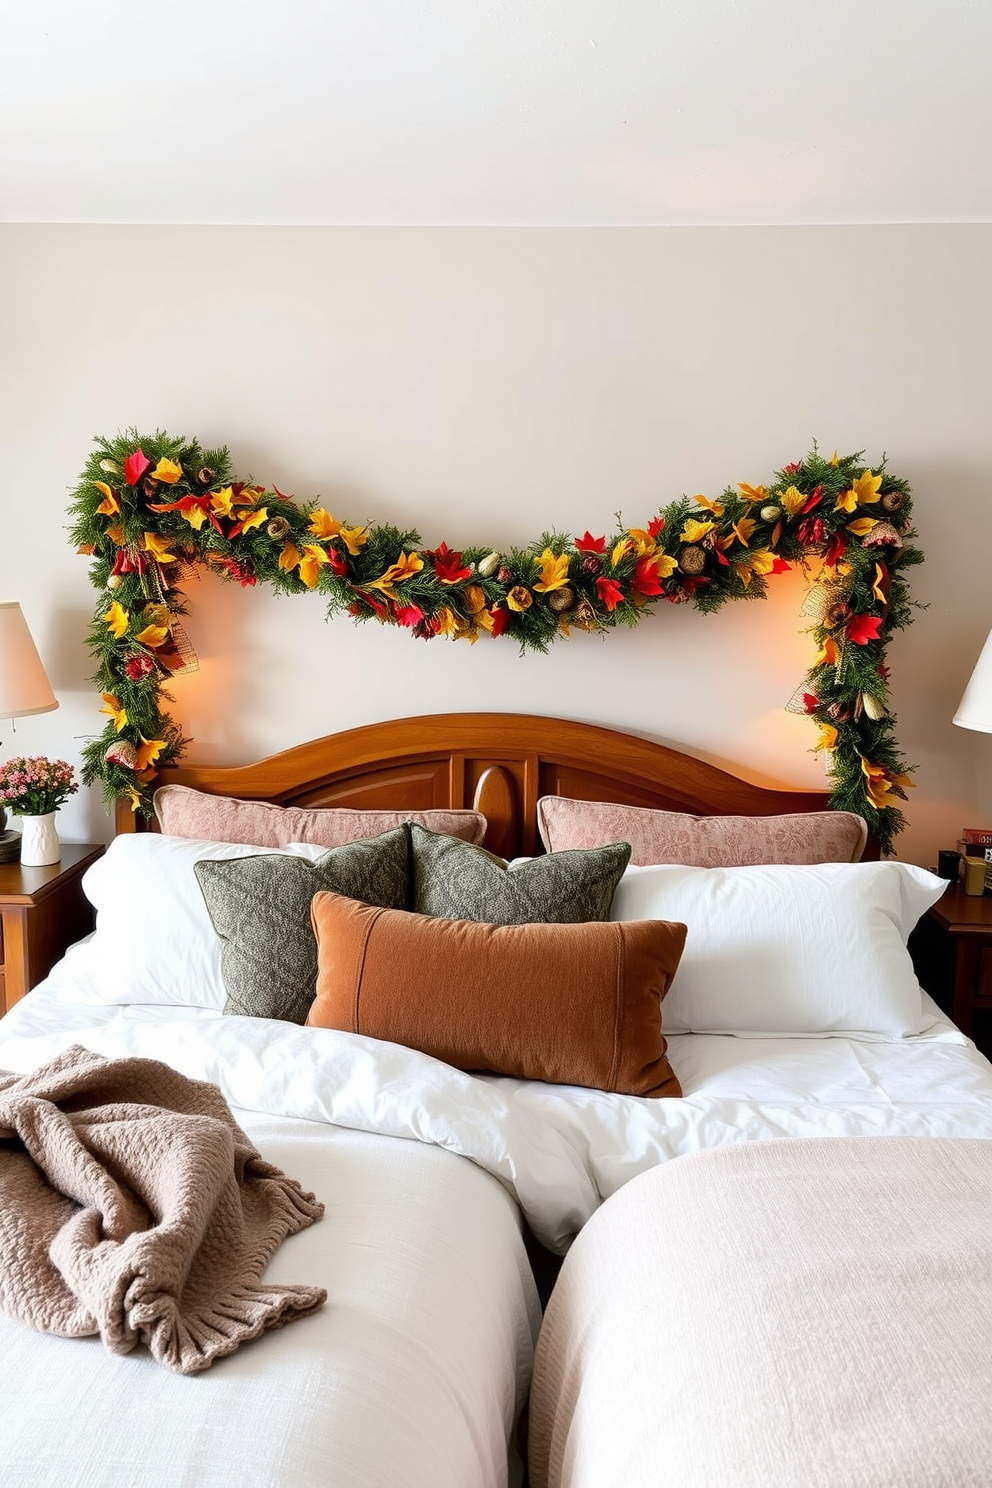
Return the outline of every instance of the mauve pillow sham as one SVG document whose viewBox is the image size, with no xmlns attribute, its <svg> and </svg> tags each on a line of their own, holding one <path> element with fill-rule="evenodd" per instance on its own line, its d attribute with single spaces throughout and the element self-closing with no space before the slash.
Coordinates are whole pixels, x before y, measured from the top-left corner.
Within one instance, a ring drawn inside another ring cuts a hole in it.
<svg viewBox="0 0 992 1488">
<path fill-rule="evenodd" d="M 154 808 L 161 830 L 169 835 L 276 848 L 295 842 L 332 848 L 383 833 L 409 821 L 477 845 L 482 842 L 486 829 L 486 818 L 476 811 L 448 809 L 416 811 L 283 807 L 266 802 L 216 796 L 176 784 L 162 786 L 154 793 Z"/>
<path fill-rule="evenodd" d="M 538 801 L 538 828 L 547 852 L 592 848 L 620 840 L 631 844 L 631 865 L 673 864 L 706 868 L 774 864 L 850 863 L 859 861 L 868 836 L 865 820 L 852 813 L 833 811 L 765 816 L 699 816 L 629 805 L 577 800 L 550 795 Z"/>
</svg>

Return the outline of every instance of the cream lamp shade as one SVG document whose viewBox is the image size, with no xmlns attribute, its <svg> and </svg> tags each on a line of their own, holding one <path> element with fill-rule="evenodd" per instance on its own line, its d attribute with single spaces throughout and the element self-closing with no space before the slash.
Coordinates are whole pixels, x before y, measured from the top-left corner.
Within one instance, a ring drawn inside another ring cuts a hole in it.
<svg viewBox="0 0 992 1488">
<path fill-rule="evenodd" d="M 989 634 L 953 719 L 954 724 L 974 730 L 992 733 L 992 633 Z"/>
<path fill-rule="evenodd" d="M 18 602 L 0 602 L 0 718 L 14 718 L 51 711 L 59 707 Z"/>
</svg>

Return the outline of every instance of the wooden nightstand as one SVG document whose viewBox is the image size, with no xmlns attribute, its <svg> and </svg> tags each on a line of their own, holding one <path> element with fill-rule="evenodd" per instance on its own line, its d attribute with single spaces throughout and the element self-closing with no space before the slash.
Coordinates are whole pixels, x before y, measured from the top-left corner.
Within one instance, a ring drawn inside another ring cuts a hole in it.
<svg viewBox="0 0 992 1488">
<path fill-rule="evenodd" d="M 985 1028 L 980 1026 L 977 1035 L 975 1014 L 992 1012 L 992 895 L 967 896 L 958 883 L 950 883 L 942 897 L 926 914 L 910 937 L 910 947 L 920 981 L 963 1032 L 989 1048 Z"/>
<path fill-rule="evenodd" d="M 0 864 L 0 1012 L 8 1010 L 45 976 L 67 947 L 93 929 L 93 910 L 83 894 L 80 881 L 84 870 L 104 852 L 103 846 L 63 844 L 60 863 L 45 867 L 24 867 L 18 862 Z"/>
</svg>

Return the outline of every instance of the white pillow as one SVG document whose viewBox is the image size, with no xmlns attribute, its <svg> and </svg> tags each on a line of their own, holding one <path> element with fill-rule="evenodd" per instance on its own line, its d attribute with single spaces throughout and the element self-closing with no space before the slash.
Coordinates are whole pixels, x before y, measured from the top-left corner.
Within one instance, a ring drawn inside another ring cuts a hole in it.
<svg viewBox="0 0 992 1488">
<path fill-rule="evenodd" d="M 82 878 L 82 889 L 97 911 L 95 934 L 72 948 L 50 974 L 61 995 L 78 1002 L 108 1004 L 174 1004 L 223 1009 L 226 995 L 221 974 L 222 942 L 213 927 L 192 866 L 201 858 L 234 858 L 269 853 L 275 849 L 176 837 L 150 832 L 117 836 Z M 296 843 L 282 853 L 317 860 L 327 849 Z"/>
<path fill-rule="evenodd" d="M 685 950 L 663 1007 L 665 1033 L 698 1032 L 761 1036 L 824 1036 L 841 1033 L 891 1039 L 920 1032 L 923 999 L 905 943 L 917 919 L 946 891 L 946 882 L 923 869 L 898 862 L 852 864 L 772 865 L 708 869 L 676 866 L 628 867 L 616 892 L 610 917 L 618 921 L 654 918 L 682 921 L 689 927 Z"/>
</svg>

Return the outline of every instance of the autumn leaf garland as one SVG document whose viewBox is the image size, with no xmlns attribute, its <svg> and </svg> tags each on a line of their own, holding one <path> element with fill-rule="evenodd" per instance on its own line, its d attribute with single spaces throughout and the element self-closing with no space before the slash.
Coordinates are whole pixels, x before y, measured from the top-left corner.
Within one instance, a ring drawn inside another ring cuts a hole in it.
<svg viewBox="0 0 992 1488">
<path fill-rule="evenodd" d="M 798 563 L 819 571 L 804 607 L 817 648 L 811 669 L 789 706 L 810 715 L 821 729 L 815 747 L 828 752 L 833 806 L 861 813 L 887 851 L 903 822 L 900 805 L 910 781 L 894 737 L 884 658 L 889 637 L 913 618 L 905 571 L 924 556 L 913 542 L 909 485 L 858 455 L 822 457 L 816 447 L 804 460 L 786 465 L 767 486 L 741 482 L 715 499 L 702 495 L 676 500 L 640 528 L 621 524 L 613 535 L 547 533 L 527 547 L 503 553 L 486 547 L 424 549 L 418 533 L 378 524 L 351 525 L 316 503 L 298 504 L 281 491 L 232 478 L 227 449 L 203 450 L 196 441 L 132 432 L 97 441 L 72 499 L 72 541 L 92 559 L 92 578 L 101 595 L 88 637 L 108 723 L 84 751 L 84 780 L 101 780 L 108 803 L 122 797 L 147 814 L 156 769 L 182 755 L 185 740 L 163 706 L 168 678 L 189 665 L 191 651 L 182 631 L 184 575 L 201 563 L 245 587 L 261 581 L 284 593 L 320 592 L 330 613 L 398 625 L 424 640 L 510 636 L 524 650 L 543 650 L 575 630 L 595 633 L 637 623 L 662 600 L 713 612 L 728 600 L 762 598 L 768 579 Z"/>
</svg>

